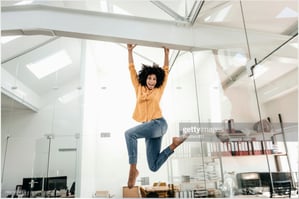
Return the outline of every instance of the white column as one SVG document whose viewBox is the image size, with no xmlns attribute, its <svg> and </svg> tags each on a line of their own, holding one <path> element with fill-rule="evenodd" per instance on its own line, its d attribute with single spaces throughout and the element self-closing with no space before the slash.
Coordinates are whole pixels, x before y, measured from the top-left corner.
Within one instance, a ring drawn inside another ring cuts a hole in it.
<svg viewBox="0 0 299 199">
<path fill-rule="evenodd" d="M 96 109 L 97 103 L 96 90 L 97 80 L 96 65 L 88 47 L 89 41 L 84 40 L 82 43 L 82 48 L 81 59 L 83 59 L 81 62 L 83 69 L 82 79 L 83 83 L 83 101 L 82 112 L 83 116 L 81 140 L 80 147 L 79 151 L 80 153 L 78 161 L 78 175 L 77 180 L 78 184 L 77 186 L 76 197 L 85 198 L 91 198 L 95 191 L 95 178 L 96 152 L 96 120 L 97 116 Z"/>
</svg>

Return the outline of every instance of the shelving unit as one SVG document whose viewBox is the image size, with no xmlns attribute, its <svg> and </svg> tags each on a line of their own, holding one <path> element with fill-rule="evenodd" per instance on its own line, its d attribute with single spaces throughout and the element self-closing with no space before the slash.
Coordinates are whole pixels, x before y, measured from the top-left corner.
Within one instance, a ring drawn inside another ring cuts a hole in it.
<svg viewBox="0 0 299 199">
<path fill-rule="evenodd" d="M 229 133 L 226 131 L 219 131 L 207 134 L 213 136 L 203 141 L 195 140 L 187 142 L 175 153 L 171 160 L 171 164 L 170 181 L 180 187 L 180 192 L 179 197 L 207 197 L 209 193 L 209 190 L 220 190 L 222 185 L 224 185 L 224 179 L 223 162 L 227 164 L 227 159 L 223 157 L 233 156 L 238 157 L 236 161 L 243 161 L 242 156 L 245 158 L 250 156 L 254 159 L 254 156 L 260 156 L 257 158 L 263 162 L 265 156 L 267 159 L 267 165 L 263 164 L 263 169 L 269 171 L 269 173 L 282 171 L 279 166 L 280 157 L 288 157 L 289 172 L 292 173 L 289 160 L 283 124 L 279 115 L 281 127 L 281 131 L 259 132 L 253 131 L 244 133 L 240 131 L 239 132 Z M 282 135 L 283 139 L 284 149 L 281 150 L 277 150 L 277 144 L 275 138 Z M 273 184 L 273 179 L 271 179 L 271 190 L 275 191 L 276 180 Z M 292 185 L 295 187 L 293 180 L 291 180 Z M 274 170 L 275 166 L 274 161 L 276 162 L 276 170 Z M 253 164 L 251 168 L 255 168 Z M 271 174 L 269 178 L 273 178 Z"/>
<path fill-rule="evenodd" d="M 284 145 L 282 152 L 275 154 L 274 153 L 276 167 L 277 171 L 282 171 L 281 163 L 280 162 L 280 158 L 283 156 L 285 156 L 287 160 L 289 170 L 292 174 L 292 171 L 289 157 L 287 144 L 286 143 L 286 137 L 284 129 L 284 127 L 282 119 L 281 114 L 278 114 L 280 126 L 280 131 L 276 133 L 274 133 L 272 137 L 272 141 L 274 145 L 277 145 L 277 136 L 281 136 L 282 137 L 283 147 Z M 270 118 L 268 118 L 269 122 L 271 122 Z"/>
<path fill-rule="evenodd" d="M 276 195 L 280 196 L 283 195 L 287 195 L 291 198 L 291 190 L 297 186 L 294 182 L 293 177 L 293 173 L 290 161 L 290 157 L 289 156 L 287 142 L 283 123 L 281 114 L 278 114 L 279 121 L 280 125 L 280 129 L 278 133 L 274 133 L 272 137 L 272 141 L 274 145 L 277 145 L 277 136 L 281 136 L 283 144 L 283 152 L 274 154 L 275 163 L 277 171 L 280 172 L 283 170 L 281 164 L 281 157 L 286 157 L 288 169 L 290 174 L 290 178 L 291 179 L 282 181 L 280 180 L 274 180 L 271 178 L 270 196 L 271 198 Z M 271 122 L 270 118 L 268 116 L 268 121 Z"/>
<path fill-rule="evenodd" d="M 274 154 L 275 150 L 272 139 L 273 135 L 272 133 L 265 133 L 266 135 L 265 134 L 266 139 L 264 141 L 261 133 L 253 132 L 249 134 L 239 133 L 222 133 L 226 135 L 221 135 L 222 132 L 218 132 L 218 136 L 221 141 L 221 139 L 224 141 L 217 143 L 212 143 L 212 145 L 218 144 L 220 146 L 210 146 L 210 149 L 212 154 L 216 153 L 220 153 L 221 156 L 236 156 L 253 155 Z M 217 152 L 216 150 L 217 148 L 221 149 Z"/>
</svg>

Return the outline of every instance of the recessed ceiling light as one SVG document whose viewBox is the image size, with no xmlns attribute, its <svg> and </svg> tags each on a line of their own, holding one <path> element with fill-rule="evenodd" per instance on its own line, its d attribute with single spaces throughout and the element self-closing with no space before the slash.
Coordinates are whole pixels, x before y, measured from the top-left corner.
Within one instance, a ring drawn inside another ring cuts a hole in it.
<svg viewBox="0 0 299 199">
<path fill-rule="evenodd" d="M 37 62 L 26 65 L 27 68 L 39 79 L 40 79 L 61 69 L 71 64 L 72 62 L 70 58 L 65 50 L 61 50 Z"/>
<path fill-rule="evenodd" d="M 291 18 L 298 17 L 298 13 L 292 9 L 288 7 L 286 7 L 275 17 L 278 18 Z"/>
</svg>

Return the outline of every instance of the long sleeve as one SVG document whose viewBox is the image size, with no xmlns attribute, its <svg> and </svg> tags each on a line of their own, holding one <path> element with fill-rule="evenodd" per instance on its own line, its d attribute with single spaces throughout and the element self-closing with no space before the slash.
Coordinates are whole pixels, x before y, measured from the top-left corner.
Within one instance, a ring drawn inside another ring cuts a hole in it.
<svg viewBox="0 0 299 199">
<path fill-rule="evenodd" d="M 132 84 L 133 84 L 136 94 L 137 94 L 138 84 L 139 84 L 137 75 L 135 67 L 133 63 L 130 63 L 129 66 L 130 75 Z"/>
<path fill-rule="evenodd" d="M 163 92 L 166 86 L 168 79 L 169 70 L 169 66 L 165 65 L 164 64 L 163 69 L 165 74 L 164 81 L 160 88 L 161 88 L 162 92 Z"/>
</svg>

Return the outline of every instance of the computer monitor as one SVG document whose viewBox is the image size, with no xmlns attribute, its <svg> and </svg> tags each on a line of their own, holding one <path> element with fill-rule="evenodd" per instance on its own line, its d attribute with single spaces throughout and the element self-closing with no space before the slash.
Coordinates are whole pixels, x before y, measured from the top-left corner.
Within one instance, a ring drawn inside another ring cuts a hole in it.
<svg viewBox="0 0 299 199">
<path fill-rule="evenodd" d="M 272 176 L 272 181 L 285 181 L 290 180 L 292 179 L 291 174 L 290 172 L 271 172 Z M 269 186 L 271 185 L 271 181 L 270 174 L 269 172 L 261 172 L 260 174 L 260 178 L 263 186 Z"/>
<path fill-rule="evenodd" d="M 47 191 L 52 190 L 56 190 L 67 189 L 67 176 L 58 176 L 56 177 L 52 177 L 44 178 L 44 190 Z"/>
<path fill-rule="evenodd" d="M 33 191 L 38 191 L 42 190 L 43 180 L 43 178 L 41 177 L 37 177 L 35 178 L 23 178 L 22 189 L 28 191 L 26 192 Z"/>
<path fill-rule="evenodd" d="M 255 172 L 249 172 L 245 173 L 241 173 L 237 174 L 238 184 L 239 187 L 242 188 L 246 188 L 261 187 L 261 179 L 260 181 L 259 173 Z"/>
</svg>

